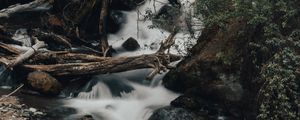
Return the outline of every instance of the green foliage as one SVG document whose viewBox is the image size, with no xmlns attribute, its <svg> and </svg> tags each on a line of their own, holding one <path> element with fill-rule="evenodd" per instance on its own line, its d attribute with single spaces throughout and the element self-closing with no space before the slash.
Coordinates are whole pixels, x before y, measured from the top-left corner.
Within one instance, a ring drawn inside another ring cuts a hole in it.
<svg viewBox="0 0 300 120">
<path fill-rule="evenodd" d="M 230 7 L 229 7 L 231 3 L 229 0 L 198 0 L 196 3 L 196 13 L 206 26 L 210 26 L 214 24 L 219 24 L 221 27 L 225 21 L 222 20 L 225 20 L 231 16 L 232 15 L 230 11 Z"/>
<path fill-rule="evenodd" d="M 274 55 L 274 59 L 267 64 L 266 68 L 262 71 L 261 75 L 265 82 L 260 92 L 260 95 L 262 98 L 259 111 L 258 119 L 261 120 L 300 120 L 298 110 L 300 106 L 299 101 L 299 82 L 300 84 L 299 76 L 297 76 L 295 72 L 299 65 L 300 56 L 295 53 L 295 52 L 288 48 L 284 48 L 281 52 Z"/>
<path fill-rule="evenodd" d="M 241 32 L 240 36 L 247 36 L 250 39 L 249 44 L 250 51 L 248 56 L 252 56 L 250 58 L 257 71 L 261 71 L 257 79 L 264 81 L 264 85 L 261 88 L 259 93 L 260 97 L 258 119 L 263 120 L 300 120 L 300 108 L 299 103 L 300 91 L 299 87 L 300 83 L 299 73 L 296 72 L 299 67 L 300 61 L 300 29 L 300 0 L 253 0 L 249 1 L 243 0 L 231 0 L 231 3 L 226 0 L 197 0 L 197 13 L 201 15 L 198 17 L 203 19 L 206 27 L 210 27 L 212 25 L 226 26 L 227 22 L 230 18 L 242 18 L 247 20 L 247 29 Z M 256 31 L 255 35 L 251 34 L 251 30 Z M 243 37 L 240 37 L 242 41 Z"/>
</svg>

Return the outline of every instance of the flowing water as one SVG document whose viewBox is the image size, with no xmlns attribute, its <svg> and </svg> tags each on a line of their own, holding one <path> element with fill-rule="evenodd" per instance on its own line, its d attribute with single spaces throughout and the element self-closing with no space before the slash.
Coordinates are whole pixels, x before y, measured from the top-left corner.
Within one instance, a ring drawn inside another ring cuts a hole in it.
<svg viewBox="0 0 300 120">
<path fill-rule="evenodd" d="M 146 75 L 151 72 L 151 69 L 145 69 L 141 70 L 137 70 L 120 73 L 105 75 L 101 75 L 94 77 L 92 81 L 86 85 L 84 92 L 80 92 L 77 98 L 65 101 L 66 106 L 75 108 L 78 110 L 78 114 L 69 116 L 70 120 L 82 115 L 92 115 L 94 119 L 101 120 L 147 120 L 151 115 L 153 111 L 164 106 L 168 106 L 172 100 L 173 100 L 180 95 L 167 90 L 161 83 L 161 80 L 164 74 L 155 77 L 152 82 L 145 80 Z M 149 20 L 144 21 L 145 12 L 146 10 L 157 11 L 169 1 L 167 0 L 163 0 L 159 1 L 149 0 L 135 10 L 128 12 L 123 12 L 127 18 L 126 22 L 119 33 L 109 35 L 109 41 L 113 48 L 117 48 L 118 54 L 115 56 L 131 56 L 150 53 L 154 53 L 158 47 L 152 47 L 152 50 L 147 46 L 155 45 L 159 46 L 159 43 L 166 38 L 170 33 L 164 30 L 156 28 L 152 29 L 148 27 L 152 24 Z M 187 33 L 180 33 L 176 36 L 177 42 L 176 44 L 180 47 L 170 49 L 172 53 L 183 53 L 180 51 L 185 51 L 184 44 L 186 42 L 194 43 Z M 136 38 L 141 46 L 140 50 L 133 52 L 127 52 L 122 50 L 121 45 L 128 37 Z M 184 8 L 190 7 L 188 3 L 193 1 L 182 1 L 184 5 L 183 10 L 187 10 Z M 183 29 L 185 27 L 184 23 L 180 23 Z"/>
<path fill-rule="evenodd" d="M 84 92 L 79 93 L 77 98 L 65 101 L 66 106 L 75 108 L 78 112 L 78 114 L 70 116 L 69 119 L 73 119 L 78 117 L 82 115 L 92 115 L 94 119 L 101 120 L 146 120 L 152 114 L 153 110 L 157 109 L 161 107 L 169 105 L 170 101 L 176 98 L 178 95 L 164 88 L 161 84 L 151 87 L 151 85 L 142 85 L 142 84 L 130 81 L 128 78 L 136 76 L 138 71 L 131 71 L 129 72 L 106 75 L 96 76 L 90 83 L 94 84 L 90 91 Z M 154 81 L 161 79 L 162 76 L 156 77 Z M 139 73 L 141 76 L 146 74 Z M 127 77 L 122 76 L 126 73 Z M 87 86 L 91 86 L 88 83 Z M 129 74 L 134 75 L 130 76 Z"/>
<path fill-rule="evenodd" d="M 95 76 L 83 87 L 74 99 L 71 93 L 71 98 L 62 100 L 62 105 L 76 109 L 77 113 L 69 116 L 65 119 L 72 119 L 79 118 L 84 115 L 92 115 L 94 119 L 99 120 L 147 120 L 156 109 L 169 105 L 172 100 L 173 100 L 180 95 L 167 90 L 161 83 L 161 81 L 165 73 L 158 75 L 151 81 L 145 79 L 152 69 L 143 69 L 139 70 L 135 70 L 118 73 L 101 75 Z M 123 12 L 126 17 L 126 23 L 123 24 L 122 28 L 118 33 L 109 35 L 109 44 L 118 51 L 114 56 L 134 56 L 143 54 L 154 53 L 159 47 L 160 42 L 165 39 L 170 33 L 162 29 L 156 28 L 149 28 L 152 23 L 151 21 L 145 19 L 146 14 L 146 10 L 157 11 L 166 4 L 168 3 L 168 0 L 147 0 L 143 5 L 139 6 L 136 10 Z M 176 47 L 172 47 L 171 52 L 177 54 L 186 54 L 186 44 L 195 44 L 196 40 L 191 37 L 189 33 L 185 32 L 181 32 L 176 35 Z M 134 52 L 126 52 L 120 45 L 129 37 L 136 38 L 142 48 Z M 185 11 L 190 10 L 191 4 L 195 0 L 182 0 L 183 7 L 180 10 Z M 182 24 L 182 29 L 186 29 L 186 22 L 180 22 L 177 24 Z M 183 13 L 180 18 L 186 18 Z M 69 96 L 69 94 L 64 94 L 63 96 Z"/>
</svg>

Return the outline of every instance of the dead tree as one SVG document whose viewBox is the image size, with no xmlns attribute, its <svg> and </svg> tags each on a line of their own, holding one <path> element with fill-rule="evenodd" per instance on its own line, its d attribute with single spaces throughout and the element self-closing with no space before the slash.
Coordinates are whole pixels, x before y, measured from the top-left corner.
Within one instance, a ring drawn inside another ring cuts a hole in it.
<svg viewBox="0 0 300 120">
<path fill-rule="evenodd" d="M 103 53 L 104 58 L 105 57 L 109 49 L 109 47 L 107 35 L 107 22 L 108 12 L 110 0 L 102 0 L 101 9 L 99 23 L 99 33 L 101 36 L 99 44 L 101 49 Z"/>
</svg>

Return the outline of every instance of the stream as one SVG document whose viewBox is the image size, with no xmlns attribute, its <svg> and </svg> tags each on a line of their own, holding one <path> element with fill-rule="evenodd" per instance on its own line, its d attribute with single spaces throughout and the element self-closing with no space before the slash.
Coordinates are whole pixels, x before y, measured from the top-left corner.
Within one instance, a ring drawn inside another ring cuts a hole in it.
<svg viewBox="0 0 300 120">
<path fill-rule="evenodd" d="M 52 118 L 55 119 L 78 119 L 85 115 L 91 115 L 96 120 L 147 120 L 156 109 L 169 105 L 172 100 L 173 100 L 180 95 L 166 89 L 161 83 L 162 78 L 164 77 L 165 73 L 156 76 L 152 81 L 146 80 L 146 77 L 153 69 L 143 69 L 137 70 L 95 76 L 87 83 L 80 88 L 78 93 L 66 92 L 62 92 L 59 98 L 47 98 L 33 95 L 23 94 L 15 94 L 20 97 L 24 103 L 37 108 L 49 109 L 72 108 L 68 113 L 61 112 L 55 114 L 65 114 L 58 117 L 64 117 L 62 118 Z M 143 19 L 146 15 L 145 11 L 149 10 L 153 11 L 157 11 L 166 4 L 169 0 L 161 0 L 159 1 L 149 0 L 135 10 L 131 11 L 121 11 L 126 17 L 126 22 L 122 24 L 122 29 L 117 33 L 108 35 L 109 43 L 118 52 L 112 56 L 134 56 L 144 54 L 154 53 L 159 47 L 161 41 L 167 38 L 170 33 L 165 30 L 158 28 L 149 28 L 153 21 Z M 196 40 L 190 37 L 188 33 L 181 32 L 176 35 L 176 43 L 175 47 L 172 47 L 170 52 L 183 55 L 186 54 L 186 44 L 195 44 Z M 139 50 L 133 52 L 124 50 L 121 46 L 124 41 L 131 37 L 135 38 L 141 46 Z M 184 7 L 180 8 L 184 10 L 191 7 L 189 5 L 195 0 L 184 0 L 182 3 Z M 7 94 L 9 91 L 1 89 L 0 91 L 0 95 Z M 181 23 L 184 27 L 184 22 Z"/>
</svg>

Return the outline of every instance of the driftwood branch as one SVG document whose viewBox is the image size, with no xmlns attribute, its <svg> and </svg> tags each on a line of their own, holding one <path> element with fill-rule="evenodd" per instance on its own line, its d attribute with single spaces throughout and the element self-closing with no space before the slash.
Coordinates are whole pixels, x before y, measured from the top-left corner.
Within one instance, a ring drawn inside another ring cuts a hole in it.
<svg viewBox="0 0 300 120">
<path fill-rule="evenodd" d="M 0 10 L 0 18 L 5 17 L 11 17 L 9 16 L 15 13 L 29 10 L 33 9 L 46 3 L 47 2 L 49 1 L 47 0 L 35 0 L 35 1 L 25 4 L 20 5 L 20 4 L 13 5 L 8 8 Z"/>
<path fill-rule="evenodd" d="M 1 98 L 0 97 L 0 101 L 3 101 L 4 99 L 9 97 L 21 89 L 24 85 L 25 84 L 21 84 L 20 86 L 13 91 L 7 95 L 6 95 Z"/>
<path fill-rule="evenodd" d="M 38 49 L 43 47 L 46 46 L 44 42 L 36 40 L 36 44 L 31 47 L 33 49 L 30 49 L 23 54 L 19 55 L 16 59 L 12 61 L 8 64 L 7 68 L 11 68 L 22 63 L 33 55 Z"/>
<path fill-rule="evenodd" d="M 178 32 L 178 30 L 176 28 L 175 26 L 173 31 L 164 42 L 162 42 L 160 47 L 158 51 L 155 53 L 160 53 L 164 54 L 165 51 L 169 49 L 170 49 L 171 46 L 175 44 L 175 42 L 174 38 Z M 157 60 L 153 67 L 154 69 L 147 77 L 148 80 L 151 80 L 156 76 L 154 75 L 161 74 L 161 71 L 165 71 L 164 72 L 168 69 L 166 68 L 170 68 L 169 65 L 164 65 L 163 66 L 162 61 L 159 60 L 161 59 L 157 59 Z"/>
<path fill-rule="evenodd" d="M 54 33 L 50 33 L 44 32 L 38 29 L 33 31 L 35 32 L 35 33 L 38 38 L 45 38 L 43 39 L 47 38 L 51 38 L 51 41 L 46 41 L 48 42 L 52 42 L 59 43 L 61 45 L 65 46 L 65 48 L 71 49 L 72 45 L 73 44 L 71 44 L 69 39 L 65 37 Z"/>
<path fill-rule="evenodd" d="M 162 53 L 166 51 L 168 49 L 173 45 L 175 44 L 175 42 L 174 38 L 178 32 L 178 31 L 175 27 L 173 31 L 164 42 L 162 42 L 160 47 L 158 51 L 156 52 L 161 53 Z"/>
<path fill-rule="evenodd" d="M 59 64 L 49 65 L 23 65 L 23 68 L 25 68 L 25 70 L 34 71 L 41 71 L 49 73 L 54 76 L 64 76 L 77 75 L 96 74 L 100 74 L 113 73 L 126 71 L 131 70 L 146 68 L 150 68 L 154 66 L 153 64 L 159 59 L 163 65 L 167 65 L 170 62 L 176 61 L 180 59 L 181 57 L 176 55 L 168 54 L 160 54 L 156 53 L 158 54 L 143 55 L 134 57 L 118 57 L 120 58 L 102 57 L 96 60 L 99 62 L 78 63 Z"/>
<path fill-rule="evenodd" d="M 22 52 L 21 51 L 9 45 L 5 44 L 1 42 L 0 43 L 0 52 L 5 54 L 6 55 L 18 55 Z"/>
</svg>

